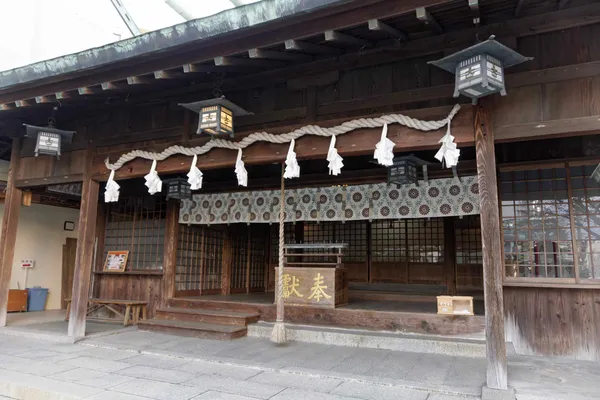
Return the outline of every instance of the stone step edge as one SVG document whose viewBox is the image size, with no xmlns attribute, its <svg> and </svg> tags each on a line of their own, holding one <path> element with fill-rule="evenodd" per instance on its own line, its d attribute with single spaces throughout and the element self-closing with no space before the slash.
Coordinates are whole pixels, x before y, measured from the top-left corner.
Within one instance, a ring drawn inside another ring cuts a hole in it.
<svg viewBox="0 0 600 400">
<path fill-rule="evenodd" d="M 459 338 L 455 340 L 446 337 L 440 338 L 429 336 L 400 334 L 392 332 L 375 332 L 366 330 L 308 326 L 286 323 L 286 332 L 288 340 L 300 342 L 363 348 L 380 349 L 418 353 L 437 354 L 473 358 L 486 358 L 485 340 Z M 270 338 L 274 323 L 260 322 L 248 325 L 248 337 Z"/>
</svg>

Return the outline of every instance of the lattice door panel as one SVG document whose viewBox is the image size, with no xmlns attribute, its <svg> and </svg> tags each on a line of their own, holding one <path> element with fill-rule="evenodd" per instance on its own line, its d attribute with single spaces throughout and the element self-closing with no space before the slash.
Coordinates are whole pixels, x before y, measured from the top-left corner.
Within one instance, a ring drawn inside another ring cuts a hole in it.
<svg viewBox="0 0 600 400">
<path fill-rule="evenodd" d="M 222 276 L 222 270 L 223 248 L 225 237 L 225 232 L 220 230 L 205 228 L 204 247 L 204 251 L 202 255 L 203 260 L 202 293 L 218 292 L 221 290 Z"/>
</svg>

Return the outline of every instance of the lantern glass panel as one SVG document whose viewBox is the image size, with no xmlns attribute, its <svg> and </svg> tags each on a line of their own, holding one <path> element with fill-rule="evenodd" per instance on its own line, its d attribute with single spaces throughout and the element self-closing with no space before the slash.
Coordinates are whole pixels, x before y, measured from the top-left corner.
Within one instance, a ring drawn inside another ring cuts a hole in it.
<svg viewBox="0 0 600 400">
<path fill-rule="evenodd" d="M 233 124 L 233 114 L 231 110 L 221 105 L 204 106 L 200 111 L 200 123 L 199 127 L 201 131 L 214 135 L 228 134 L 232 136 L 234 131 Z"/>
<path fill-rule="evenodd" d="M 416 163 L 412 160 L 408 159 L 399 159 L 394 161 L 394 163 L 388 170 L 388 183 L 402 185 L 416 183 L 418 179 L 417 172 L 417 167 Z"/>
<path fill-rule="evenodd" d="M 35 152 L 36 155 L 40 154 L 55 155 L 60 155 L 61 143 L 61 138 L 60 134 L 40 131 L 38 134 L 36 147 Z"/>
<path fill-rule="evenodd" d="M 183 179 L 175 179 L 177 180 L 172 180 L 168 182 L 167 191 L 167 199 L 177 199 L 182 200 L 191 197 L 191 186 Z"/>
</svg>

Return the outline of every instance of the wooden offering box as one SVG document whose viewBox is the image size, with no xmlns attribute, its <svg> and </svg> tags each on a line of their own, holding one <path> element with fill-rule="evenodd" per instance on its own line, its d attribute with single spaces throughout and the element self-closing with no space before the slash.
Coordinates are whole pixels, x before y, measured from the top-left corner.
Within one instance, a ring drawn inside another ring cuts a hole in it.
<svg viewBox="0 0 600 400">
<path fill-rule="evenodd" d="M 473 315 L 473 296 L 437 296 L 438 314 L 449 315 Z"/>
<path fill-rule="evenodd" d="M 283 291 L 284 303 L 290 305 L 313 306 L 333 308 L 348 304 L 348 286 L 346 272 L 342 263 L 343 249 L 348 246 L 344 244 L 291 244 L 285 246 L 285 260 L 283 280 Z M 276 268 L 276 282 L 278 282 L 278 272 Z"/>
</svg>

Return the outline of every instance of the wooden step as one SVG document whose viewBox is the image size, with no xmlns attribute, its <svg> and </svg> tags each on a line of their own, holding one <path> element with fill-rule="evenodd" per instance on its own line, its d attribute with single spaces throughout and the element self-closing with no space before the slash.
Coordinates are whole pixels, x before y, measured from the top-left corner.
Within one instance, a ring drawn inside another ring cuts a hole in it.
<svg viewBox="0 0 600 400">
<path fill-rule="evenodd" d="M 207 300 L 199 298 L 195 299 L 183 298 L 168 298 L 168 307 L 185 308 L 189 309 L 216 310 L 228 310 L 243 313 L 255 313 L 260 315 L 263 317 L 274 317 L 276 308 L 274 304 L 270 304 L 248 303 L 228 301 Z"/>
<path fill-rule="evenodd" d="M 214 324 L 244 326 L 259 321 L 259 313 L 240 312 L 227 310 L 203 309 L 172 307 L 161 308 L 156 311 L 156 319 L 163 320 L 193 321 Z"/>
<path fill-rule="evenodd" d="M 181 336 L 210 339 L 225 340 L 229 340 L 246 336 L 247 330 L 246 326 L 238 326 L 218 324 L 213 324 L 202 322 L 187 321 L 167 320 L 152 319 L 150 320 L 139 321 L 138 325 L 138 329 L 142 330 L 159 332 Z"/>
</svg>

